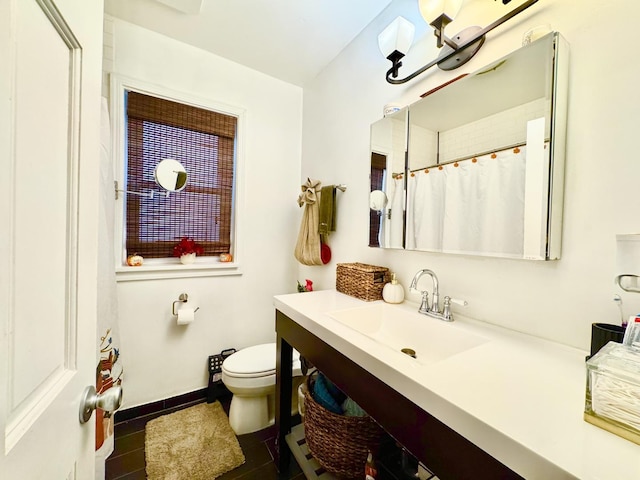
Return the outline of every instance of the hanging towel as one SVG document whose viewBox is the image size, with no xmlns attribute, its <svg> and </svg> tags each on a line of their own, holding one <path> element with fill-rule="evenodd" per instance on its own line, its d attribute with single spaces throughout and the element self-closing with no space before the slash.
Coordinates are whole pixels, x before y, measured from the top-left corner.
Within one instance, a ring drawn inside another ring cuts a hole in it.
<svg viewBox="0 0 640 480">
<path fill-rule="evenodd" d="M 318 231 L 319 221 L 319 207 L 317 194 L 320 190 L 321 181 L 308 179 L 307 182 L 301 186 L 302 192 L 298 198 L 298 203 L 301 208 L 304 204 L 304 211 L 294 254 L 296 259 L 301 263 L 305 265 L 323 265 L 321 257 L 320 236 Z"/>
<path fill-rule="evenodd" d="M 319 232 L 321 236 L 325 237 L 328 236 L 331 231 L 335 231 L 335 210 L 336 188 L 333 184 L 330 186 L 326 186 L 321 189 L 320 197 L 319 218 Z M 326 240 L 324 237 L 323 241 Z"/>
</svg>

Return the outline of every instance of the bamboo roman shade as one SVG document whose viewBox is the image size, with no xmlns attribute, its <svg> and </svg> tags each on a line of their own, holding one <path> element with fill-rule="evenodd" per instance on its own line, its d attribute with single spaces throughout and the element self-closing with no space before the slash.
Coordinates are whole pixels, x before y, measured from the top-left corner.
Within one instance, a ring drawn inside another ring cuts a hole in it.
<svg viewBox="0 0 640 480">
<path fill-rule="evenodd" d="M 174 245 L 183 237 L 191 237 L 205 249 L 204 256 L 230 252 L 233 201 L 236 117 L 135 92 L 127 92 L 127 190 L 142 193 L 155 192 L 152 198 L 131 194 L 127 195 L 126 210 L 126 243 L 127 255 L 137 253 L 148 258 L 171 258 Z M 159 161 L 170 157 L 183 164 L 188 173 L 187 187 L 180 192 L 165 196 L 155 182 L 154 170 Z"/>
</svg>

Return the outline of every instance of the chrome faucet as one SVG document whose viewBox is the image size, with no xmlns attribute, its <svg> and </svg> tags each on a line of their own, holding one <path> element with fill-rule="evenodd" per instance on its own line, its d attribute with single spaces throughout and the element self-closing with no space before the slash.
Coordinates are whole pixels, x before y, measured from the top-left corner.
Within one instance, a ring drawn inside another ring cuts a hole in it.
<svg viewBox="0 0 640 480">
<path fill-rule="evenodd" d="M 410 291 L 417 291 L 417 284 L 419 279 L 426 274 L 431 277 L 433 285 L 433 299 L 431 308 L 429 308 L 429 301 L 428 297 L 429 295 L 428 291 L 419 291 L 422 295 L 422 302 L 419 309 L 419 313 L 427 314 L 435 312 L 438 312 L 439 306 L 439 297 L 438 280 L 436 274 L 432 270 L 426 269 L 422 269 L 416 273 L 410 285 Z"/>
<path fill-rule="evenodd" d="M 421 293 L 422 299 L 418 312 L 429 316 L 435 318 L 446 321 L 453 321 L 453 317 L 450 308 L 452 302 L 466 307 L 467 302 L 463 300 L 455 300 L 448 296 L 444 296 L 443 309 L 440 311 L 439 292 L 438 280 L 436 274 L 432 270 L 426 269 L 422 269 L 417 272 L 410 285 L 410 291 L 415 291 Z M 419 291 L 417 288 L 418 281 L 425 274 L 430 276 L 432 280 L 433 288 L 431 307 L 429 307 L 429 291 Z"/>
</svg>

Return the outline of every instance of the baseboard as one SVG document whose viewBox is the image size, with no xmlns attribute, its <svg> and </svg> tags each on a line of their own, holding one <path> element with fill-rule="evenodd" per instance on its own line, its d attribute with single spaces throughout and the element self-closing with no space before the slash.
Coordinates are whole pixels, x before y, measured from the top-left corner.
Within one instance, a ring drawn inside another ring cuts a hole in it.
<svg viewBox="0 0 640 480">
<path fill-rule="evenodd" d="M 176 396 L 142 405 L 118 411 L 115 414 L 115 424 L 131 420 L 140 417 L 183 405 L 202 401 L 207 399 L 207 388 L 203 388 L 195 391 Z"/>
</svg>

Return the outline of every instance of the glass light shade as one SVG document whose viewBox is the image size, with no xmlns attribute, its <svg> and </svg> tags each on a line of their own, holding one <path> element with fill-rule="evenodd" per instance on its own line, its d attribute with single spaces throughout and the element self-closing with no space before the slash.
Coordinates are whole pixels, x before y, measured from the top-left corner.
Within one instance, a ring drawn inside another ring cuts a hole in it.
<svg viewBox="0 0 640 480">
<path fill-rule="evenodd" d="M 386 58 L 396 50 L 404 54 L 408 52 L 413 40 L 415 30 L 415 26 L 403 17 L 399 16 L 378 35 L 378 43 L 380 50 L 384 56 Z"/>
<path fill-rule="evenodd" d="M 419 0 L 419 7 L 421 14 L 425 21 L 429 24 L 443 14 L 447 15 L 452 21 L 458 13 L 464 0 Z"/>
</svg>

